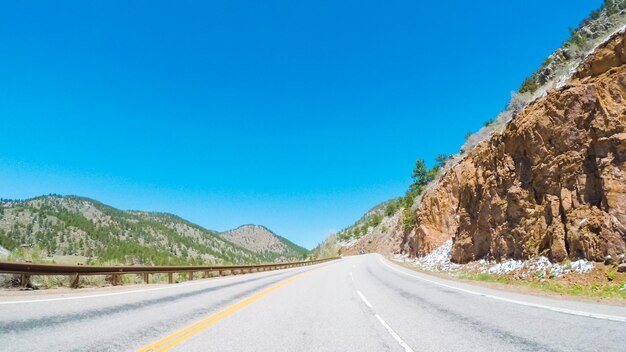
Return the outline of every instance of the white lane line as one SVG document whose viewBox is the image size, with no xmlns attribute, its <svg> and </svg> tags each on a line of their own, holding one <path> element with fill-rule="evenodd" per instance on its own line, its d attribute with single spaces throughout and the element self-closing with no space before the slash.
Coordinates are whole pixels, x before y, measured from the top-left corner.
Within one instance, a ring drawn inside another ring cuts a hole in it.
<svg viewBox="0 0 626 352">
<path fill-rule="evenodd" d="M 582 311 L 568 309 L 533 303 L 516 300 L 488 294 L 461 288 L 441 283 L 414 275 L 403 271 L 393 267 L 381 259 L 379 257 L 379 260 L 382 264 L 395 271 L 422 281 L 443 287 L 456 290 L 473 295 L 480 296 L 497 300 L 529 307 L 539 308 L 561 313 L 597 319 L 613 321 L 626 323 L 626 317 L 602 314 Z"/>
<path fill-rule="evenodd" d="M 406 352 L 414 352 L 409 345 L 405 343 L 401 338 L 378 314 L 374 313 L 374 315 L 377 319 L 394 339 L 403 347 Z M 373 310 L 373 306 L 370 303 L 365 297 L 358 289 L 357 293 L 365 304 L 371 309 Z"/>
<path fill-rule="evenodd" d="M 352 281 L 353 282 L 354 282 L 354 278 L 352 272 L 350 272 L 349 275 Z"/>
<path fill-rule="evenodd" d="M 373 309 L 373 307 L 370 303 L 364 296 L 361 292 L 357 290 L 356 293 L 357 291 L 357 293 L 365 304 L 371 309 Z"/>
<path fill-rule="evenodd" d="M 63 297 L 44 299 L 30 300 L 10 301 L 0 302 L 0 305 L 18 304 L 27 303 L 49 302 L 60 301 L 83 299 L 90 298 L 95 298 L 112 296 L 128 294 L 149 292 L 162 290 L 169 289 L 180 288 L 189 286 L 193 286 L 203 284 L 207 284 L 207 282 L 198 282 L 192 284 L 178 285 L 170 287 L 162 287 L 146 289 L 142 289 L 129 291 L 116 292 L 110 293 L 89 295 L 77 296 Z M 221 279 L 212 280 L 211 282 L 222 281 L 226 279 L 227 278 Z"/>
<path fill-rule="evenodd" d="M 239 279 L 245 277 L 245 276 L 233 276 L 231 277 L 216 278 L 208 280 L 204 280 L 192 283 L 185 283 L 153 288 L 107 293 L 90 295 L 76 296 L 63 297 L 44 299 L 23 300 L 17 301 L 8 301 L 0 302 L 0 305 L 20 304 L 31 303 L 49 302 L 73 300 L 92 298 L 96 298 L 129 294 L 141 293 L 172 289 L 177 289 L 191 286 L 204 285 L 226 280 Z M 288 269 L 282 269 L 291 271 L 298 268 L 292 268 Z M 250 278 L 250 274 L 246 275 Z"/>
<path fill-rule="evenodd" d="M 377 314 L 375 314 L 375 316 L 378 320 L 394 339 L 399 343 L 401 347 L 403 347 L 406 352 L 414 352 L 412 348 L 402 340 L 400 336 Z"/>
</svg>

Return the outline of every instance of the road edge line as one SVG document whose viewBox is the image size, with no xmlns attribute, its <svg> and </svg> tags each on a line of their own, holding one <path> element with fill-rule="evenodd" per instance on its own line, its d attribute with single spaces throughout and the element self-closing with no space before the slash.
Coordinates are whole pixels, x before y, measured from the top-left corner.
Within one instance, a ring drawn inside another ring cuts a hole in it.
<svg viewBox="0 0 626 352">
<path fill-rule="evenodd" d="M 544 309 L 560 313 L 597 319 L 626 323 L 626 317 L 616 316 L 604 314 L 581 311 L 564 308 L 560 308 L 541 304 L 526 302 L 518 300 L 506 298 L 484 293 L 461 288 L 441 283 L 414 275 L 403 271 L 393 267 L 380 258 L 378 259 L 382 264 L 395 271 L 428 283 L 474 295 L 498 300 L 509 303 L 530 307 Z"/>
</svg>

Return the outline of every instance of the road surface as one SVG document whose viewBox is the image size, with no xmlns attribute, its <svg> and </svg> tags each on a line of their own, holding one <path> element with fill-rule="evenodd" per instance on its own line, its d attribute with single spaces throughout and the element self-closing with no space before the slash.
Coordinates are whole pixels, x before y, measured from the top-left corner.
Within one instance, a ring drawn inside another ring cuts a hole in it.
<svg viewBox="0 0 626 352">
<path fill-rule="evenodd" d="M 374 254 L 368 254 L 312 266 L 277 271 L 202 280 L 172 285 L 154 285 L 86 292 L 79 290 L 61 295 L 52 293 L 0 297 L 0 351 L 363 351 L 626 351 L 626 308 L 525 295 L 447 280 L 411 271 Z"/>
</svg>

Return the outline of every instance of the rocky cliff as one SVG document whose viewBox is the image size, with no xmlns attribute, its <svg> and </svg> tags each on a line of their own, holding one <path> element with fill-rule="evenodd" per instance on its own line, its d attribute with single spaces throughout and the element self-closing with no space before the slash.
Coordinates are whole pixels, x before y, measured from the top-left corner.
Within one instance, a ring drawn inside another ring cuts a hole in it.
<svg viewBox="0 0 626 352">
<path fill-rule="evenodd" d="M 425 194 L 416 210 L 418 224 L 414 230 L 404 233 L 397 250 L 421 257 L 452 237 L 452 260 L 462 263 L 483 258 L 497 260 L 545 255 L 554 261 L 583 258 L 602 262 L 607 254 L 615 257 L 626 249 L 626 82 L 626 36 L 623 32 L 613 36 L 584 61 L 566 84 L 552 90 L 517 114 L 504 130 L 477 146 L 459 163 L 443 175 L 436 186 Z"/>
</svg>

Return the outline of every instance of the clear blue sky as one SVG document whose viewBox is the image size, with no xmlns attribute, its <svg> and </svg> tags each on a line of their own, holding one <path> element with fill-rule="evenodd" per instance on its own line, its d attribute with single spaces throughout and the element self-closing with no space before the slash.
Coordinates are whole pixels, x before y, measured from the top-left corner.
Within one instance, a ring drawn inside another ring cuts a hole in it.
<svg viewBox="0 0 626 352">
<path fill-rule="evenodd" d="M 4 1 L 0 9 L 0 198 L 26 198 L 49 193 L 72 194 L 90 197 L 119 208 L 171 212 L 211 229 L 223 230 L 247 223 L 261 224 L 311 249 L 330 232 L 351 224 L 373 205 L 405 193 L 416 157 L 431 162 L 438 153 L 457 153 L 467 131 L 474 131 L 503 108 L 513 90 L 568 36 L 568 26 L 575 26 L 602 1 L 568 0 L 484 1 L 219 1 Z"/>
</svg>

